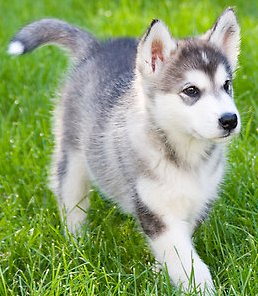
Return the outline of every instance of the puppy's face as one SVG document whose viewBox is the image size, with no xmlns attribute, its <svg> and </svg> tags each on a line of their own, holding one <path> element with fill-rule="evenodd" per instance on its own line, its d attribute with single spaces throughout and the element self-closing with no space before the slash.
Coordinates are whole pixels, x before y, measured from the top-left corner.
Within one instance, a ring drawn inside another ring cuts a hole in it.
<svg viewBox="0 0 258 296">
<path fill-rule="evenodd" d="M 233 100 L 232 75 L 237 63 L 239 43 L 239 28 L 233 11 L 229 8 L 218 20 L 214 27 L 202 37 L 176 41 L 172 39 L 164 24 L 158 21 L 154 21 L 139 45 L 137 59 L 137 67 L 144 90 L 147 109 L 156 125 L 167 133 L 173 134 L 177 132 L 200 139 L 205 139 L 213 141 L 224 141 L 240 131 L 240 117 Z"/>
</svg>

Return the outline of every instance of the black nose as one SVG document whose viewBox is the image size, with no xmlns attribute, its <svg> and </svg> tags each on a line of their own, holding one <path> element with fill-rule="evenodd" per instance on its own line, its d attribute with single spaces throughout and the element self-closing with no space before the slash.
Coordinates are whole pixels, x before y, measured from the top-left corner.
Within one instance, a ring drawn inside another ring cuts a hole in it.
<svg viewBox="0 0 258 296">
<path fill-rule="evenodd" d="M 226 113 L 222 115 L 222 116 L 219 120 L 219 125 L 224 129 L 228 131 L 230 131 L 236 127 L 238 122 L 237 117 L 237 115 L 232 113 Z"/>
</svg>

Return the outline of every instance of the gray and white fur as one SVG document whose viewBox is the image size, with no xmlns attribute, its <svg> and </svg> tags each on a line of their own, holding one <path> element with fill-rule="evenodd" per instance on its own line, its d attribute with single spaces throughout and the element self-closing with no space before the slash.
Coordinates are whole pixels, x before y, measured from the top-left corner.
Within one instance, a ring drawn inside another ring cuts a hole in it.
<svg viewBox="0 0 258 296">
<path fill-rule="evenodd" d="M 45 44 L 56 44 L 68 50 L 74 62 L 63 89 L 55 113 L 55 148 L 52 174 L 53 178 L 52 187 L 57 197 L 61 214 L 70 231 L 75 233 L 84 221 L 88 204 L 88 193 L 93 183 L 104 195 L 119 204 L 121 208 L 135 216 L 145 233 L 156 258 L 161 264 L 166 264 L 172 281 L 177 285 L 182 285 L 185 291 L 190 291 L 195 284 L 202 292 L 213 293 L 214 287 L 208 267 L 202 261 L 195 250 L 191 240 L 195 227 L 207 212 L 210 204 L 216 199 L 218 186 L 222 179 L 225 161 L 224 155 L 225 143 L 240 131 L 240 117 L 233 100 L 232 77 L 237 65 L 240 40 L 240 30 L 234 11 L 229 7 L 205 35 L 178 40 L 173 38 L 164 24 L 158 20 L 153 21 L 141 39 L 119 38 L 103 42 L 97 40 L 88 33 L 59 20 L 51 19 L 40 20 L 22 28 L 12 40 L 9 46 L 9 54 L 23 54 Z"/>
</svg>

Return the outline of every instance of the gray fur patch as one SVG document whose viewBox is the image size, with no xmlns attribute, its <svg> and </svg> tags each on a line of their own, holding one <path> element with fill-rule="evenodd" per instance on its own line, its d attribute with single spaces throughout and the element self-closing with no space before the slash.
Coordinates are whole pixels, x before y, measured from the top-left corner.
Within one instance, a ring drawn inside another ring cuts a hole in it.
<svg viewBox="0 0 258 296">
<path fill-rule="evenodd" d="M 94 52 L 99 45 L 98 41 L 94 38 L 87 32 L 71 25 L 63 21 L 56 19 L 43 19 L 32 23 L 26 26 L 19 31 L 11 41 L 12 42 L 19 41 L 24 47 L 23 53 L 29 52 L 33 50 L 39 46 L 50 43 L 54 43 L 63 47 L 69 50 L 72 56 L 78 58 L 82 58 L 89 55 Z"/>
<path fill-rule="evenodd" d="M 156 85 L 162 91 L 166 93 L 179 93 L 181 90 L 182 84 L 185 80 L 185 72 L 193 70 L 199 70 L 207 74 L 213 81 L 218 65 L 223 64 L 229 76 L 232 77 L 232 71 L 226 58 L 215 46 L 204 41 L 197 40 L 193 39 L 186 39 L 178 42 L 178 48 L 177 52 L 173 55 L 172 54 L 169 62 L 163 74 Z M 203 60 L 203 53 L 207 56 L 208 63 Z M 185 102 L 190 105 L 194 104 L 197 100 L 192 101 L 194 102 Z"/>
<path fill-rule="evenodd" d="M 205 155 L 202 157 L 204 161 L 206 161 L 210 159 L 213 155 L 217 147 L 217 145 L 215 144 L 211 144 L 210 147 L 205 150 Z"/>
<path fill-rule="evenodd" d="M 177 154 L 175 149 L 173 148 L 171 144 L 168 140 L 166 135 L 164 131 L 160 129 L 158 129 L 157 132 L 157 136 L 158 136 L 160 140 L 163 145 L 166 158 L 170 161 L 174 163 L 178 167 L 180 167 L 180 161 Z"/>
<path fill-rule="evenodd" d="M 181 95 L 180 96 L 182 100 L 186 105 L 191 106 L 195 104 L 200 98 L 200 97 L 193 98 Z"/>
<path fill-rule="evenodd" d="M 57 163 L 57 174 L 60 179 L 62 179 L 65 174 L 66 174 L 67 168 L 67 157 L 66 153 L 63 153 L 61 160 Z"/>
<path fill-rule="evenodd" d="M 165 229 L 166 227 L 163 221 L 154 213 L 142 202 L 138 196 L 135 199 L 135 203 L 136 213 L 139 220 L 142 228 L 146 235 L 150 237 L 150 238 L 154 238 L 161 234 Z"/>
<path fill-rule="evenodd" d="M 165 131 L 158 127 L 154 121 L 155 120 L 150 119 L 151 122 L 150 123 L 149 133 L 151 138 L 152 138 L 154 144 L 158 145 L 162 150 L 167 160 L 174 163 L 177 167 L 179 167 L 183 164 L 182 163 L 180 160 L 176 151 L 172 145 L 169 141 L 166 135 Z"/>
<path fill-rule="evenodd" d="M 59 161 L 57 162 L 56 167 L 56 174 L 58 183 L 57 184 L 56 190 L 59 192 L 60 192 L 64 176 L 66 175 L 67 171 L 67 166 L 68 158 L 66 153 L 62 152 L 62 155 Z"/>
</svg>

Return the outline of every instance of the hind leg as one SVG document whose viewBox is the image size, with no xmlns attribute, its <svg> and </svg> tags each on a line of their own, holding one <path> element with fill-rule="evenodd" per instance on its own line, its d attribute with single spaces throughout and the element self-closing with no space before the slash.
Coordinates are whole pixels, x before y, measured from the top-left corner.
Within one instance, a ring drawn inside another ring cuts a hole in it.
<svg viewBox="0 0 258 296">
<path fill-rule="evenodd" d="M 88 174 L 86 166 L 86 161 L 81 152 L 77 150 L 70 150 L 68 151 L 63 151 L 57 158 L 56 163 L 54 166 L 54 178 L 56 181 L 55 191 L 58 197 L 59 209 L 64 223 L 66 223 L 68 230 L 74 234 L 78 231 L 85 220 L 86 216 L 86 211 L 89 204 L 89 200 L 90 183 Z"/>
</svg>

